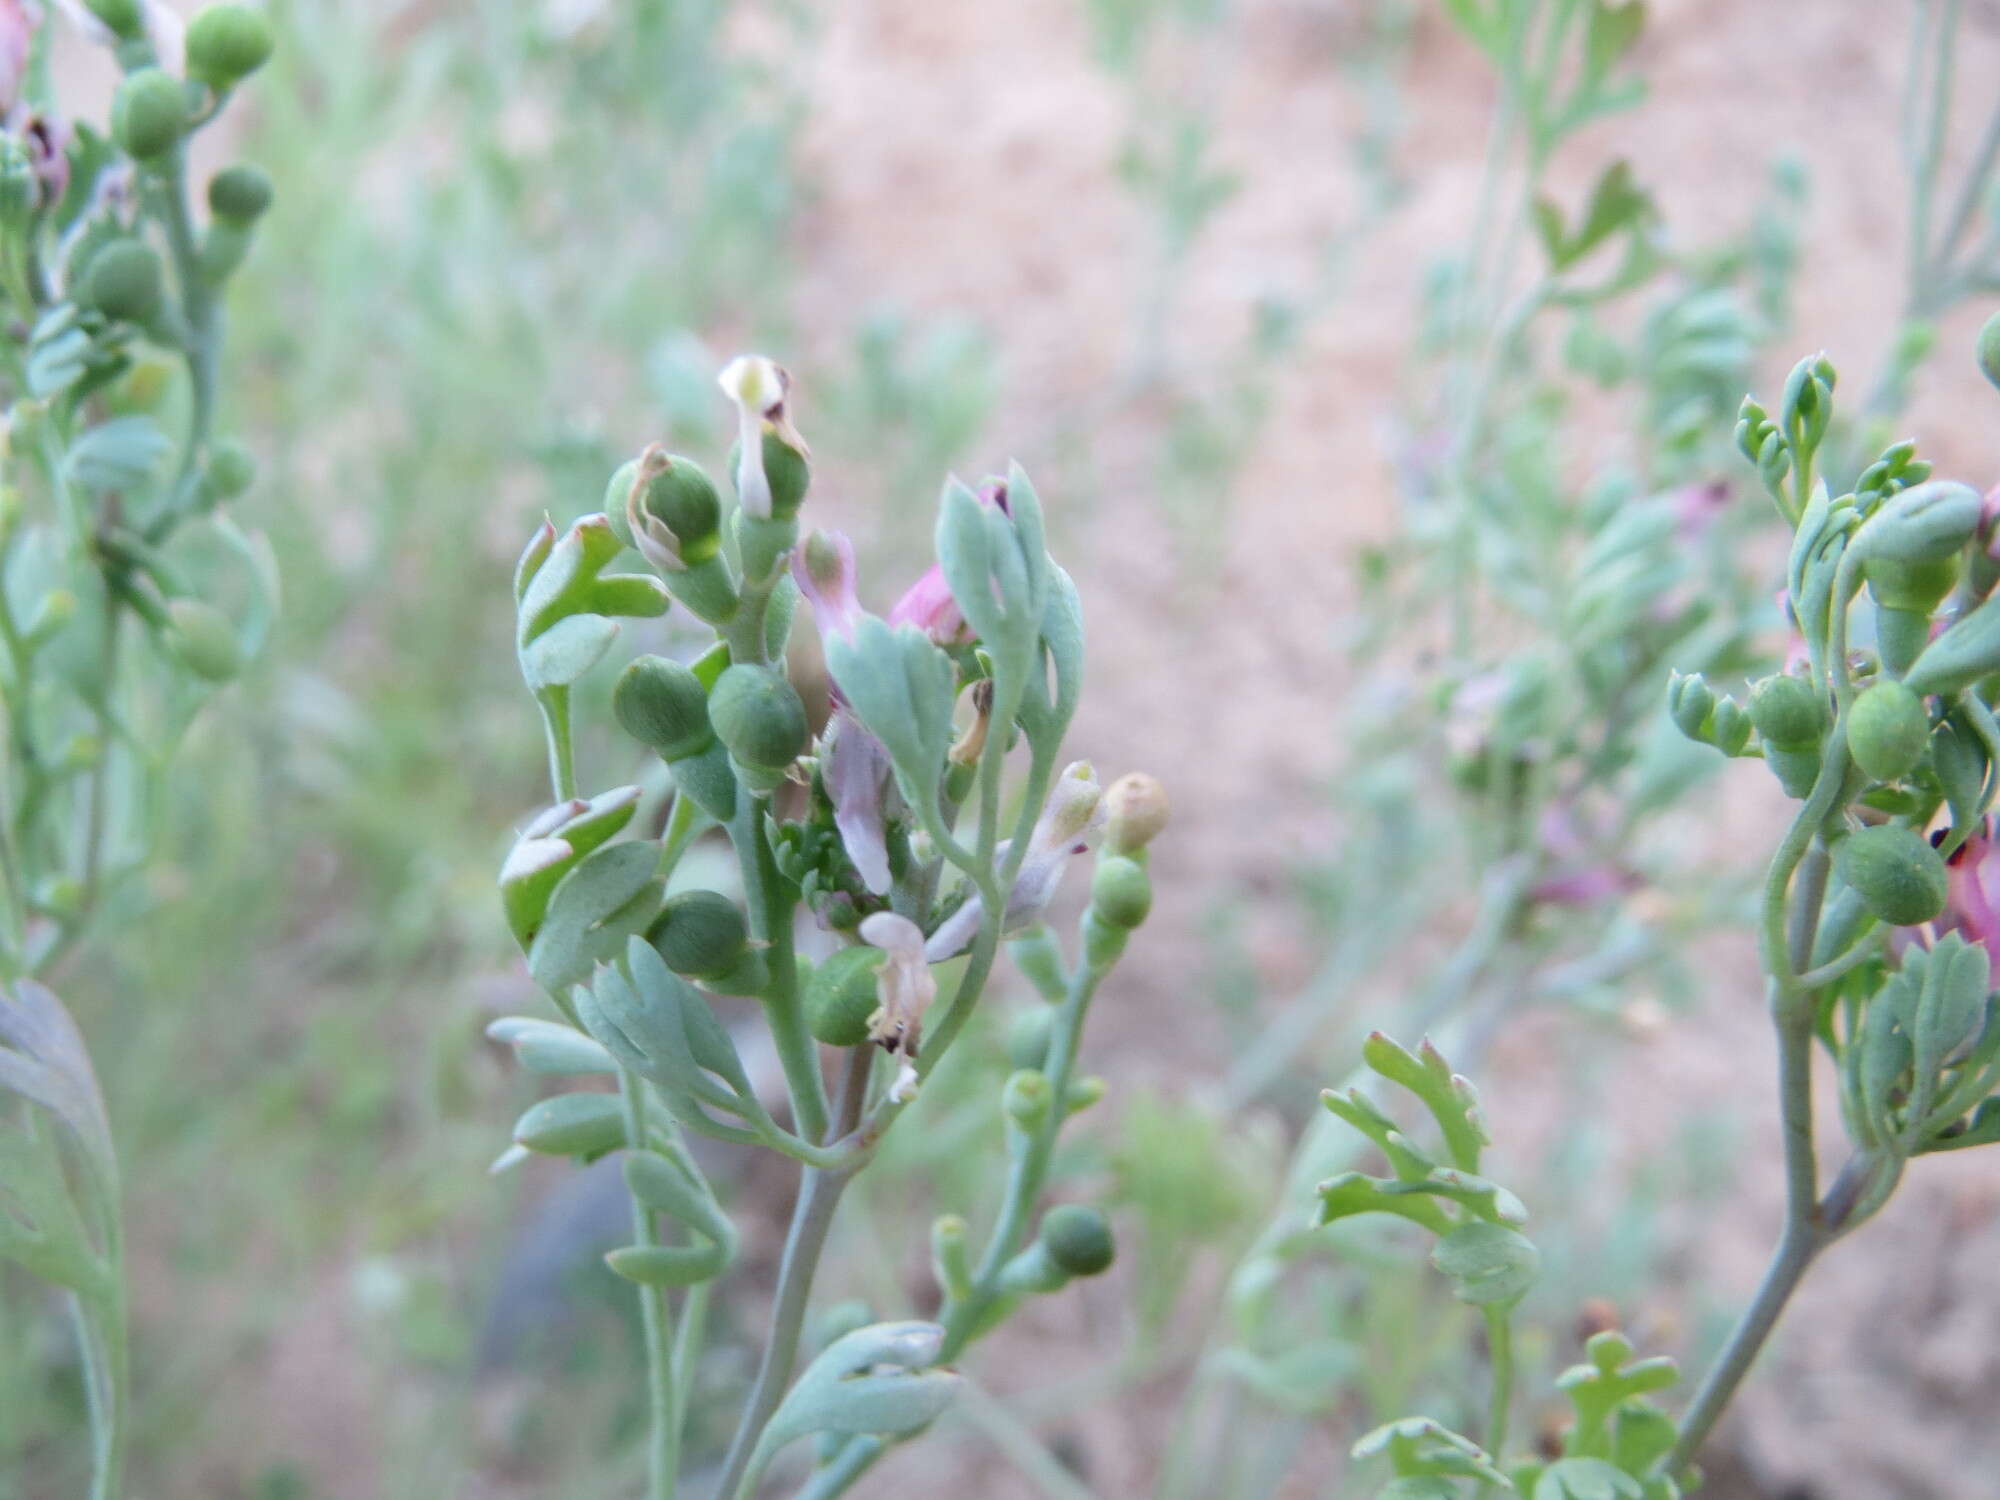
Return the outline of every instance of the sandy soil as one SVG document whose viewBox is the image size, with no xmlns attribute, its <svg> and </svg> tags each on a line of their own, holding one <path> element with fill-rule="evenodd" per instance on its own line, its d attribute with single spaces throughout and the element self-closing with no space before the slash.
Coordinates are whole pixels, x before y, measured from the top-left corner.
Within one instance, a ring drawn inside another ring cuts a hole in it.
<svg viewBox="0 0 2000 1500">
<path fill-rule="evenodd" d="M 1198 1071 L 1216 1043 L 1210 1015 L 1176 995 L 1171 977 L 1200 960 L 1202 905 L 1217 881 L 1265 891 L 1295 858 L 1326 855 L 1335 832 L 1319 789 L 1332 767 L 1345 668 L 1332 624 L 1345 590 L 1344 556 L 1392 522 L 1381 430 L 1420 290 L 1412 268 L 1461 232 L 1479 165 L 1490 87 L 1459 40 L 1425 23 L 1410 78 L 1409 197 L 1361 247 L 1337 304 L 1314 324 L 1269 427 L 1193 571 L 1164 532 L 1152 463 L 1159 411 L 1142 398 L 1104 410 L 1088 432 L 1097 505 L 1068 535 L 1102 661 L 1076 739 L 1108 769 L 1144 764 L 1176 787 L 1179 814 L 1143 965 L 1123 973 L 1103 1012 L 1106 1066 L 1117 1078 Z M 1080 7 L 1054 0 L 981 7 L 871 0 L 829 14 L 807 149 L 818 200 L 806 226 L 804 309 L 859 287 L 885 287 L 920 311 L 980 311 L 1000 334 L 1005 376 L 997 433 L 1050 432 L 1115 385 L 1130 353 L 1133 289 L 1144 273 L 1148 229 L 1110 170 L 1128 108 L 1119 88 L 1089 61 Z M 1641 58 L 1653 99 L 1576 150 L 1569 182 L 1626 152 L 1680 234 L 1698 241 L 1741 225 L 1777 153 L 1796 150 L 1813 171 L 1812 230 L 1797 306 L 1800 347 L 1822 345 L 1850 372 L 1872 371 L 1893 334 L 1902 285 L 1896 114 L 1903 9 L 1852 1 L 1796 8 L 1659 0 Z M 1977 1159 L 1924 1164 L 1887 1217 L 1825 1264 L 1732 1429 L 1739 1495 L 1969 1499 L 1991 1494 L 1997 1438 L 1980 1394 L 2000 1370 L 2000 1305 L 1980 1277 L 2000 1235 L 2000 1178 Z M 1360 210 L 1343 143 L 1358 126 L 1358 101 L 1334 64 L 1358 34 L 1352 5 L 1250 0 L 1203 76 L 1219 113 L 1221 157 L 1249 178 L 1192 258 L 1171 331 L 1177 374 L 1198 378 L 1202 353 L 1237 341 L 1261 290 L 1303 283 L 1319 248 Z M 1747 1158 L 1772 1142 L 1765 1110 L 1771 1056 L 1747 954 L 1723 941 L 1703 1009 L 1638 1047 L 1609 1132 L 1632 1158 L 1694 1111 L 1741 1118 Z M 1986 472 L 1992 400 L 1962 356 L 1983 309 L 1963 309 L 1944 326 L 1941 356 L 1919 388 L 1910 429 L 1947 471 Z M 1684 1271 L 1694 1297 L 1726 1303 L 1752 1285 L 1777 1221 L 1776 1183 L 1745 1182 L 1719 1221 L 1687 1232 Z M 1141 1494 L 1169 1404 L 1147 1391 L 1067 1433 L 1102 1495 Z M 1500 1047 L 1487 1081 L 1497 1116 L 1547 1111 L 1532 1043 Z M 999 1499 L 1036 1493 L 989 1459 L 950 1470 L 950 1493 Z M 1968 6 L 1966 80 L 1991 69 L 1999 11 Z M 1725 789 L 1734 813 L 1774 820 L 1778 794 L 1747 770 Z M 1044 1358 L 1061 1318 L 1000 1349 Z M 914 1456 L 895 1472 L 929 1493 L 941 1461 Z M 1279 944 L 1268 962 L 1279 982 L 1301 948 Z M 1029 440 L 1018 455 L 1033 468 L 1054 466 Z"/>
</svg>

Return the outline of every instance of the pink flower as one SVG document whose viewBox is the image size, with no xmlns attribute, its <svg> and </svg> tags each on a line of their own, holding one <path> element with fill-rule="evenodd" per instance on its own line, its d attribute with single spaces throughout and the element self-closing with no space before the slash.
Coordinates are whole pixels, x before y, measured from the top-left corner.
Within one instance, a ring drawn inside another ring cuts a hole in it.
<svg viewBox="0 0 2000 1500">
<path fill-rule="evenodd" d="M 1958 931 L 1968 940 L 1995 949 L 1995 939 L 2000 937 L 2000 839 L 1995 838 L 1994 820 L 1988 816 L 1947 862 L 1948 891 L 1946 909 L 1938 921 L 1939 931 Z"/>
<path fill-rule="evenodd" d="M 851 540 L 838 531 L 814 530 L 792 555 L 792 573 L 803 595 L 811 604 L 822 633 L 850 640 L 863 613 L 856 590 L 856 568 Z"/>
<path fill-rule="evenodd" d="M 939 565 L 933 564 L 905 593 L 885 617 L 891 626 L 912 624 L 936 644 L 950 646 L 968 643 L 973 637 L 962 611 L 952 595 Z M 1006 489 L 1003 483 L 995 481 L 981 486 L 977 493 L 982 504 L 1008 512 Z"/>
<path fill-rule="evenodd" d="M 821 766 L 822 779 L 833 807 L 835 825 L 849 858 L 869 891 L 878 896 L 887 893 L 892 882 L 886 843 L 886 802 L 894 780 L 887 747 L 842 705 L 835 712 Z"/>
<path fill-rule="evenodd" d="M 1603 904 L 1638 889 L 1642 883 L 1635 873 L 1595 854 L 1573 805 L 1556 802 L 1544 813 L 1539 829 L 1542 852 L 1553 857 L 1555 872 L 1534 885 L 1527 894 L 1535 902 L 1579 908 Z"/>
</svg>

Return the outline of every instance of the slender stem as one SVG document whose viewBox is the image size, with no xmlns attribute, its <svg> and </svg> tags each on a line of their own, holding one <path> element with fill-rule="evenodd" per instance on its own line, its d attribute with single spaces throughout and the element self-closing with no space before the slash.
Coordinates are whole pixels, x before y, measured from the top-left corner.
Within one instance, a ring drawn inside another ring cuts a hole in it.
<svg viewBox="0 0 2000 1500">
<path fill-rule="evenodd" d="M 689 1288 L 683 1299 L 679 1324 L 676 1330 L 671 1362 L 673 1398 L 672 1424 L 676 1443 L 680 1442 L 686 1429 L 687 1412 L 694 1384 L 696 1363 L 702 1350 L 708 1307 L 713 1287 L 713 1282 L 700 1282 Z"/>
<path fill-rule="evenodd" d="M 536 695 L 542 711 L 548 750 L 550 778 L 555 800 L 560 803 L 575 798 L 577 784 L 575 772 L 569 708 L 569 689 L 561 686 L 548 688 Z"/>
<path fill-rule="evenodd" d="M 715 1494 L 716 1500 L 740 1500 L 756 1445 L 791 1379 L 813 1281 L 841 1194 L 856 1168 L 836 1170 L 805 1169 L 781 1261 L 770 1332 L 753 1386 L 729 1449 Z M 845 1135 L 859 1123 L 874 1051 L 866 1045 L 849 1049 L 848 1066 L 843 1079 L 837 1131 Z"/>
<path fill-rule="evenodd" d="M 1736 1326 L 1714 1366 L 1707 1372 L 1682 1423 L 1677 1441 L 1658 1467 L 1661 1473 L 1672 1476 L 1686 1468 L 1696 1456 L 1751 1367 L 1820 1246 L 1811 1226 L 1789 1222 L 1775 1255 L 1748 1309 Z"/>
<path fill-rule="evenodd" d="M 796 1500 L 833 1500 L 846 1493 L 887 1449 L 886 1440 L 878 1436 L 851 1437 L 839 1451 L 838 1456 L 815 1471 L 806 1485 L 800 1490 Z"/>
<path fill-rule="evenodd" d="M 642 1333 L 648 1378 L 648 1500 L 672 1500 L 676 1488 L 679 1460 L 679 1440 L 670 1321 L 666 1288 L 653 1285 L 637 1286 L 642 1316 Z M 634 1070 L 620 1067 L 620 1082 L 628 1147 L 637 1150 L 647 1149 L 649 1138 L 645 1116 L 644 1083 Z M 635 1196 L 631 1203 L 634 1243 L 651 1248 L 660 1242 L 654 1216 Z"/>
<path fill-rule="evenodd" d="M 1057 1011 L 1047 1053 L 1048 1110 L 1012 1164 L 1000 1215 L 973 1279 L 972 1294 L 947 1309 L 942 1319 L 947 1330 L 940 1360 L 950 1362 L 983 1330 L 987 1315 L 1000 1295 L 997 1281 L 1006 1261 L 1019 1249 L 1028 1218 L 1043 1189 L 1060 1130 L 1068 1117 L 1067 1099 L 1084 1017 L 1091 999 L 1106 970 L 1080 963 L 1072 976 L 1066 998 Z"/>
<path fill-rule="evenodd" d="M 1487 1304 L 1483 1310 L 1488 1339 L 1492 1386 L 1484 1445 L 1487 1452 L 1497 1461 L 1501 1459 L 1508 1432 L 1515 1368 L 1511 1321 L 1512 1305 Z"/>
<path fill-rule="evenodd" d="M 763 997 L 769 1025 L 785 1073 L 798 1132 L 809 1142 L 825 1142 L 828 1108 L 817 1045 L 806 1024 L 793 950 L 792 907 L 765 832 L 768 797 L 748 795 L 745 789 L 727 829 L 738 856 L 754 937 L 765 943 L 771 982 Z"/>
</svg>

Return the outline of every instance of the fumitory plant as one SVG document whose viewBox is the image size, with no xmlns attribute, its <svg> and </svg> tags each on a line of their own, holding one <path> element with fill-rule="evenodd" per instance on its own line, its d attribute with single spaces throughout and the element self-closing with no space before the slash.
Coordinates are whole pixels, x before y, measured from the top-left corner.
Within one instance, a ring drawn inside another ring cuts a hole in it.
<svg viewBox="0 0 2000 1500">
<path fill-rule="evenodd" d="M 250 165 L 224 166 L 201 187 L 206 213 L 194 204 L 187 145 L 270 55 L 273 38 L 261 12 L 239 4 L 210 4 L 186 24 L 152 0 L 89 0 L 74 13 L 123 70 L 106 125 L 64 117 L 50 80 L 51 27 L 33 0 L 0 2 L 0 268 L 7 409 L 0 445 L 0 691 L 7 736 L 0 800 L 0 1255 L 64 1292 L 73 1308 L 93 1432 L 93 1495 L 119 1494 L 127 1364 L 118 1175 L 106 1109 L 79 1031 L 47 983 L 107 919 L 138 901 L 158 807 L 177 746 L 205 703 L 259 648 L 271 622 L 276 588 L 266 549 L 221 510 L 252 483 L 247 452 L 214 436 L 223 295 L 273 194 L 265 174 Z"/>
<path fill-rule="evenodd" d="M 1372 1140 L 1395 1174 L 1381 1180 L 1347 1172 L 1320 1185 L 1321 1223 L 1368 1211 L 1402 1215 L 1439 1236 L 1433 1261 L 1488 1321 L 1493 1397 L 1486 1433 L 1479 1443 L 1422 1418 L 1398 1419 L 1362 1440 L 1356 1457 L 1387 1455 L 1396 1477 L 1381 1493 L 1402 1500 L 1489 1492 L 1666 1500 L 1693 1487 L 1698 1455 L 1814 1261 L 1884 1208 L 1916 1158 L 2000 1142 L 2000 1002 L 1992 984 L 1994 797 L 2000 786 L 2000 596 L 1996 505 L 1968 484 L 1936 479 L 1908 441 L 1891 445 L 1844 494 L 1832 495 L 1817 460 L 1833 415 L 1834 367 L 1821 355 L 1795 366 L 1775 413 L 1746 398 L 1735 436 L 1793 534 L 1783 602 L 1793 644 L 1781 669 L 1754 682 L 1741 702 L 1695 673 L 1672 680 L 1670 715 L 1680 732 L 1733 758 L 1762 759 L 1797 810 L 1773 854 L 1763 885 L 1759 946 L 1775 1035 L 1786 1213 L 1780 1241 L 1756 1294 L 1677 1419 L 1647 1399 L 1677 1379 L 1670 1360 L 1629 1361 L 1630 1345 L 1610 1332 L 1591 1340 L 1588 1361 L 1560 1378 L 1577 1414 L 1552 1462 L 1509 1466 L 1504 1451 L 1512 1394 L 1508 1316 L 1538 1267 L 1518 1200 L 1478 1174 L 1485 1133 L 1471 1088 L 1429 1046 L 1414 1056 L 1377 1035 L 1364 1051 L 1368 1066 L 1419 1098 L 1437 1120 L 1446 1149 L 1437 1157 L 1413 1145 L 1391 1116 L 1357 1091 L 1327 1094 L 1327 1107 Z M 1831 1059 L 1844 1138 L 1832 1171 L 1814 1105 L 1814 1048 Z M 2000 315 L 1981 333 L 1981 366 L 2000 387 Z"/>
<path fill-rule="evenodd" d="M 1076 589 L 1046 553 L 1040 499 L 1019 467 L 975 490 L 952 479 L 938 507 L 937 561 L 883 617 L 861 606 L 851 544 L 836 532 L 800 532 L 811 469 L 782 369 L 746 355 L 720 375 L 739 420 L 725 498 L 698 462 L 653 446 L 611 478 L 604 512 L 534 533 L 516 573 L 516 647 L 546 731 L 554 803 L 523 828 L 498 880 L 506 916 L 552 1014 L 501 1020 L 492 1029 L 533 1073 L 616 1082 L 550 1094 L 520 1116 L 503 1167 L 536 1152 L 588 1160 L 619 1150 L 632 1201 L 632 1241 L 606 1258 L 640 1298 L 648 1379 L 650 1494 L 673 1493 L 710 1290 L 737 1257 L 738 1230 L 691 1144 L 698 1138 L 766 1149 L 798 1162 L 801 1176 L 764 1349 L 713 1493 L 741 1500 L 796 1438 L 819 1437 L 806 1495 L 839 1495 L 891 1445 L 923 1431 L 951 1400 L 960 1377 L 948 1366 L 1023 1301 L 1107 1268 L 1114 1246 L 1099 1208 L 1041 1201 L 1059 1130 L 1103 1091 L 1075 1073 L 1080 1033 L 1092 998 L 1151 905 L 1146 848 L 1167 819 L 1162 788 L 1138 774 L 1103 789 L 1087 762 L 1062 763 L 1062 745 L 1081 692 L 1083 630 Z M 962 1216 L 941 1217 L 932 1236 L 940 1303 L 934 1317 L 851 1326 L 798 1370 L 812 1284 L 843 1191 L 922 1092 L 989 984 L 1002 945 L 1047 1004 L 1043 1047 L 1001 1090 L 1009 1157 L 1003 1206 L 980 1246 Z M 677 603 L 711 639 L 690 661 L 643 653 L 624 666 L 608 699 L 611 718 L 667 768 L 666 799 L 635 783 L 583 794 L 575 762 L 578 691 L 629 621 L 661 616 Z M 812 606 L 830 678 L 831 711 L 817 730 L 785 664 L 800 599 Z M 1043 917 L 1074 855 L 1101 843 L 1074 955 L 1066 957 Z M 729 891 L 675 886 L 681 856 L 711 830 L 732 848 L 740 878 Z M 742 1054 L 760 1027 L 782 1067 L 783 1099 L 766 1099 Z M 629 547 L 651 572 L 605 571 Z"/>
</svg>

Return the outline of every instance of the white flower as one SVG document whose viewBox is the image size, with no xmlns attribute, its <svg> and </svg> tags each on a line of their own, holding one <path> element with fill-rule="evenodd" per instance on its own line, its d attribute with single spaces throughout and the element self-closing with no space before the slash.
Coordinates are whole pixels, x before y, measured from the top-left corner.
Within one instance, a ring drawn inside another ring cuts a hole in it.
<svg viewBox="0 0 2000 1500">
<path fill-rule="evenodd" d="M 870 1019 L 870 1038 L 898 1059 L 901 1065 L 889 1096 L 897 1103 L 906 1102 L 918 1085 L 914 1062 L 919 1049 L 922 1018 L 936 996 L 936 984 L 925 957 L 924 937 L 920 928 L 906 917 L 892 912 L 878 912 L 864 919 L 857 930 L 861 939 L 889 955 L 877 973 L 879 1007 Z"/>
<path fill-rule="evenodd" d="M 737 407 L 740 450 L 735 478 L 740 500 L 746 513 L 758 519 L 769 519 L 772 513 L 772 495 L 763 460 L 763 432 L 767 424 L 786 445 L 803 454 L 807 451 L 803 440 L 792 426 L 784 406 L 790 382 L 788 374 L 772 360 L 762 355 L 741 355 L 730 361 L 717 378 L 720 387 Z"/>
<path fill-rule="evenodd" d="M 1067 767 L 1058 779 L 1030 837 L 1030 844 L 1008 897 L 1002 924 L 1002 935 L 1017 932 L 1039 921 L 1059 886 L 1072 855 L 1089 849 L 1105 823 L 1101 789 L 1089 762 L 1076 762 Z M 932 933 L 924 951 L 929 961 L 938 963 L 963 951 L 977 934 L 983 917 L 983 902 L 976 891 Z M 1013 841 L 1001 842 L 997 856 L 1004 862 Z"/>
</svg>

